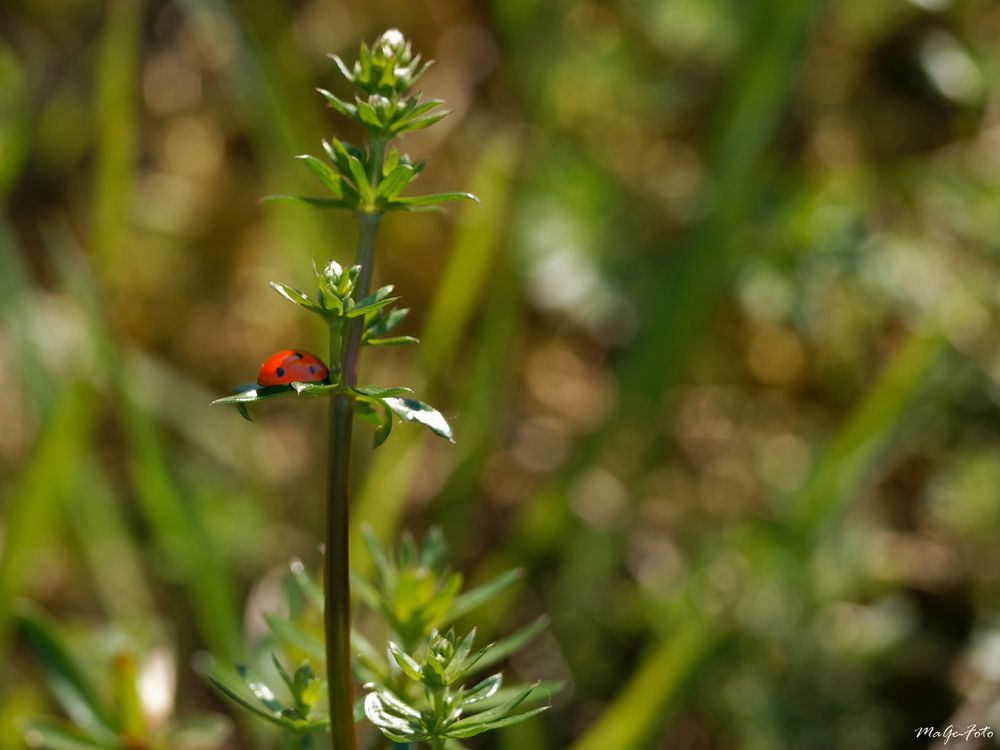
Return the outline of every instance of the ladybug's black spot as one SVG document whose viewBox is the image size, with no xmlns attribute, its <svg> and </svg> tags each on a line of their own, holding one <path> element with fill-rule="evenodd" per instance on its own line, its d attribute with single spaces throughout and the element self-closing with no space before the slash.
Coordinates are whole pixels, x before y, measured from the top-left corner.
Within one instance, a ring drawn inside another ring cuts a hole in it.
<svg viewBox="0 0 1000 750">
<path fill-rule="evenodd" d="M 279 377 L 283 377 L 285 373 L 285 369 L 280 367 L 276 369 L 276 375 Z"/>
<path fill-rule="evenodd" d="M 315 368 L 314 366 L 310 366 L 309 369 L 309 373 L 311 374 L 315 374 Z"/>
<path fill-rule="evenodd" d="M 302 353 L 298 352 L 294 352 L 294 355 L 295 357 L 300 359 L 304 357 L 304 356 Z"/>
</svg>

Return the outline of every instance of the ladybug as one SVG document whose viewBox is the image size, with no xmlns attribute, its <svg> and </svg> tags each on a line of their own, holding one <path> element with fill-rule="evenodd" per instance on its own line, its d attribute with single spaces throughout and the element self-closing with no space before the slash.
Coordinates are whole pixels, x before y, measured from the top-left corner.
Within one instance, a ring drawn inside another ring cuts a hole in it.
<svg viewBox="0 0 1000 750">
<path fill-rule="evenodd" d="M 328 369 L 316 355 L 300 350 L 282 350 L 268 358 L 262 365 L 259 372 L 257 381 L 260 386 L 267 386 L 288 385 L 294 382 L 328 382 Z"/>
</svg>

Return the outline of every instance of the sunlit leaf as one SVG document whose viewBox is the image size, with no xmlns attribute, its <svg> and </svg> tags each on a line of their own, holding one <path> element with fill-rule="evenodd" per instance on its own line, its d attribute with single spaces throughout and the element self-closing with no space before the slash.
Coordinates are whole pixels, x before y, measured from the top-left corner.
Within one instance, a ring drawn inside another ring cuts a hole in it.
<svg viewBox="0 0 1000 750">
<path fill-rule="evenodd" d="M 418 423 L 427 427 L 435 434 L 454 443 L 453 434 L 450 425 L 441 413 L 429 405 L 416 399 L 391 397 L 385 399 L 386 404 L 405 421 Z"/>
<path fill-rule="evenodd" d="M 376 398 L 384 398 L 392 396 L 396 396 L 412 392 L 412 389 L 403 386 L 393 387 L 384 387 L 373 385 L 357 386 L 351 390 L 366 396 L 370 396 Z"/>
<path fill-rule="evenodd" d="M 420 682 L 422 677 L 421 666 L 417 662 L 394 643 L 390 641 L 388 647 L 389 652 L 393 659 L 403 672 L 411 679 Z"/>
<path fill-rule="evenodd" d="M 406 335 L 408 336 L 402 336 L 382 338 L 372 338 L 366 339 L 365 343 L 372 346 L 394 346 L 419 343 L 419 339 L 415 337 Z"/>
<path fill-rule="evenodd" d="M 486 678 L 472 688 L 462 694 L 461 702 L 463 707 L 471 705 L 490 698 L 498 692 L 502 684 L 502 674 L 498 673 Z"/>
<path fill-rule="evenodd" d="M 357 301 L 352 309 L 347 313 L 347 317 L 355 317 L 362 316 L 391 304 L 399 299 L 399 297 L 388 297 L 394 287 L 391 285 L 387 285 L 380 288 L 373 293 Z"/>
<path fill-rule="evenodd" d="M 321 94 L 327 101 L 329 106 L 341 114 L 352 119 L 357 118 L 358 114 L 356 106 L 342 100 L 331 92 L 321 88 L 316 88 L 317 92 Z"/>
<path fill-rule="evenodd" d="M 270 281 L 269 285 L 285 299 L 312 312 L 322 315 L 327 315 L 328 311 L 310 300 L 307 295 L 289 286 L 276 282 Z"/>
</svg>

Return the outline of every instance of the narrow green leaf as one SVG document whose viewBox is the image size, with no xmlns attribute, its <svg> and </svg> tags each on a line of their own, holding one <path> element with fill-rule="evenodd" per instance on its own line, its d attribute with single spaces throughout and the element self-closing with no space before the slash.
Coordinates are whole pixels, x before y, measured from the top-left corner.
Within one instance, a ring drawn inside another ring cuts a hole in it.
<svg viewBox="0 0 1000 750">
<path fill-rule="evenodd" d="M 279 640 L 318 661 L 325 661 L 326 657 L 325 646 L 321 639 L 308 632 L 292 621 L 276 616 L 266 615 L 266 620 L 269 628 Z"/>
<path fill-rule="evenodd" d="M 512 569 L 500 575 L 483 585 L 472 589 L 456 597 L 453 602 L 443 625 L 456 620 L 484 604 L 497 595 L 524 577 L 523 569 Z"/>
<path fill-rule="evenodd" d="M 356 110 L 361 123 L 365 126 L 372 132 L 376 134 L 380 134 L 384 131 L 384 126 L 378 114 L 373 106 L 364 100 L 356 99 Z"/>
<path fill-rule="evenodd" d="M 352 594 L 356 594 L 359 599 L 374 612 L 380 612 L 384 607 L 382 596 L 378 590 L 372 585 L 362 578 L 351 573 L 352 590 Z"/>
<path fill-rule="evenodd" d="M 289 286 L 276 282 L 271 281 L 269 284 L 274 290 L 287 300 L 312 312 L 322 315 L 326 315 L 327 311 L 309 299 L 307 295 Z"/>
<path fill-rule="evenodd" d="M 212 404 L 242 404 L 279 397 L 296 395 L 292 387 L 283 385 L 275 386 L 260 386 L 253 383 L 239 388 L 235 394 L 213 400 Z"/>
<path fill-rule="evenodd" d="M 16 618 L 21 629 L 25 634 L 44 670 L 46 681 L 52 694 L 63 709 L 76 725 L 84 727 L 99 727 L 111 730 L 113 722 L 99 702 L 98 696 L 78 662 L 69 651 L 55 625 L 48 617 L 30 605 L 24 605 Z"/>
<path fill-rule="evenodd" d="M 295 723 L 279 715 L 270 712 L 253 703 L 213 675 L 209 675 L 209 679 L 213 686 L 225 695 L 243 708 L 260 717 L 285 729 L 294 729 Z"/>
<path fill-rule="evenodd" d="M 395 589 L 398 577 L 396 567 L 391 561 L 369 525 L 365 523 L 361 528 L 362 537 L 384 590 L 391 591 Z"/>
<path fill-rule="evenodd" d="M 383 166 L 383 177 L 387 176 L 393 172 L 400 163 L 400 156 L 397 149 L 394 148 L 389 150 L 384 159 Z"/>
<path fill-rule="evenodd" d="M 356 307 L 359 308 L 368 306 L 374 302 L 383 300 L 391 293 L 394 288 L 394 285 L 386 285 L 379 288 L 374 292 L 361 299 L 356 301 Z"/>
<path fill-rule="evenodd" d="M 477 725 L 481 725 L 504 719 L 527 698 L 539 684 L 535 683 L 523 690 L 508 702 L 482 712 L 460 719 L 450 726 L 448 735 L 459 738 L 473 735 L 465 734 L 459 733 L 465 728 L 470 728 Z M 478 731 L 486 731 L 481 729 Z"/>
<path fill-rule="evenodd" d="M 389 676 L 384 656 L 358 631 L 352 629 L 351 634 L 351 647 L 357 659 L 361 661 L 373 672 L 377 675 L 379 679 L 386 680 Z"/>
<path fill-rule="evenodd" d="M 486 723 L 474 729 L 470 728 L 453 732 L 449 729 L 448 736 L 463 738 L 473 736 L 484 732 L 491 731 L 522 722 L 547 710 L 551 707 L 549 706 L 542 706 Z"/>
<path fill-rule="evenodd" d="M 389 311 L 382 309 L 378 311 L 373 311 L 370 315 L 370 320 L 366 321 L 368 326 L 365 332 L 367 336 L 383 336 L 389 333 L 403 321 L 408 315 L 411 309 L 407 308 L 400 308 Z"/>
<path fill-rule="evenodd" d="M 478 203 L 479 199 L 471 193 L 467 192 L 452 191 L 440 193 L 409 197 L 403 197 L 395 199 L 391 205 L 395 206 L 397 204 L 408 207 L 425 206 L 460 200 L 471 200 Z"/>
<path fill-rule="evenodd" d="M 543 615 L 528 625 L 492 645 L 484 656 L 476 665 L 477 670 L 486 668 L 502 661 L 512 654 L 518 651 L 548 627 L 550 621 L 548 617 Z"/>
<path fill-rule="evenodd" d="M 383 205 L 384 211 L 389 211 L 415 213 L 443 213 L 444 209 L 441 204 L 419 205 L 407 205 L 396 200 L 393 200 Z"/>
<path fill-rule="evenodd" d="M 330 160 L 344 176 L 350 176 L 349 161 L 348 154 L 339 140 L 335 138 L 331 141 L 324 139 L 321 140 L 322 147 Z"/>
<path fill-rule="evenodd" d="M 443 119 L 452 113 L 452 110 L 447 110 L 439 113 L 416 119 L 409 119 L 402 123 L 395 124 L 392 129 L 393 134 L 400 135 L 409 132 L 417 131 L 427 128 Z"/>
<path fill-rule="evenodd" d="M 370 721 L 381 730 L 384 735 L 393 741 L 404 744 L 422 741 L 428 737 L 419 722 L 413 719 L 395 715 L 388 710 L 382 698 L 384 692 L 377 693 L 373 692 L 366 696 L 364 704 L 365 714 Z"/>
<path fill-rule="evenodd" d="M 421 668 L 422 681 L 424 685 L 432 690 L 442 689 L 448 686 L 448 681 L 443 667 L 438 660 L 432 655 L 428 655 L 424 663 Z"/>
<path fill-rule="evenodd" d="M 418 423 L 424 425 L 435 434 L 454 443 L 454 438 L 450 425 L 441 413 L 429 405 L 416 399 L 391 397 L 384 400 L 390 409 L 406 421 Z"/>
<path fill-rule="evenodd" d="M 360 196 L 362 202 L 364 206 L 370 206 L 374 205 L 374 193 L 362 163 L 356 156 L 351 155 L 349 159 L 349 166 L 351 174 Z"/>
<path fill-rule="evenodd" d="M 302 160 L 311 171 L 317 176 L 324 186 L 332 192 L 337 199 L 343 198 L 341 178 L 334 170 L 321 160 L 309 154 L 296 155 L 296 158 Z"/>
<path fill-rule="evenodd" d="M 404 125 L 425 114 L 440 105 L 444 103 L 444 100 L 438 99 L 429 100 L 423 103 L 419 103 L 418 97 L 411 97 L 408 101 L 402 117 L 396 120 L 395 125 Z"/>
<path fill-rule="evenodd" d="M 387 297 L 383 299 L 375 300 L 369 297 L 359 301 L 355 307 L 348 311 L 346 317 L 351 318 L 356 318 L 392 304 L 398 301 L 400 297 Z"/>
<path fill-rule="evenodd" d="M 520 684 L 500 688 L 494 695 L 472 705 L 462 714 L 471 716 L 478 712 L 507 703 L 526 689 L 530 685 Z M 557 680 L 539 681 L 536 688 L 522 701 L 522 706 L 534 706 L 549 700 L 565 687 L 565 682 Z"/>
<path fill-rule="evenodd" d="M 355 207 L 353 203 L 343 199 L 331 199 L 308 196 L 288 195 L 269 195 L 260 199 L 259 203 L 276 202 L 286 202 L 298 204 L 315 208 L 321 208 L 325 209 L 334 208 L 353 209 Z"/>
<path fill-rule="evenodd" d="M 41 750 L 117 750 L 120 746 L 118 739 L 113 737 L 106 740 L 99 740 L 89 736 L 76 727 L 61 720 L 45 718 L 38 718 L 29 720 L 24 732 L 25 744 L 30 748 L 37 748 Z"/>
<path fill-rule="evenodd" d="M 410 165 L 406 164 L 400 164 L 379 183 L 377 195 L 381 199 L 391 199 L 396 197 L 402 190 L 406 188 L 411 181 L 416 175 L 414 168 Z"/>
<path fill-rule="evenodd" d="M 397 645 L 390 640 L 388 647 L 389 652 L 395 662 L 399 667 L 410 679 L 420 682 L 422 678 L 420 665 Z"/>
<path fill-rule="evenodd" d="M 382 338 L 369 338 L 365 340 L 365 343 L 372 346 L 394 346 L 408 344 L 415 344 L 421 342 L 417 337 L 408 336 L 402 336 Z"/>
<path fill-rule="evenodd" d="M 302 382 L 292 382 L 291 387 L 298 396 L 315 397 L 332 396 L 337 394 L 343 392 L 343 387 L 340 383 Z"/>
<path fill-rule="evenodd" d="M 295 684 L 293 679 L 288 673 L 281 661 L 276 653 L 272 651 L 271 654 L 271 661 L 282 680 L 285 684 L 292 695 L 295 696 L 296 692 Z"/>
<path fill-rule="evenodd" d="M 463 709 L 468 706 L 490 698 L 498 692 L 502 684 L 502 673 L 497 673 L 486 678 L 463 694 L 461 700 L 461 705 Z"/>
<path fill-rule="evenodd" d="M 312 578 L 303 562 L 299 558 L 294 558 L 290 561 L 289 568 L 292 578 L 303 595 L 318 611 L 322 611 L 324 604 L 324 597 L 321 585 Z"/>
<path fill-rule="evenodd" d="M 269 710 L 276 713 L 282 712 L 285 708 L 276 698 L 273 692 L 268 685 L 252 677 L 245 665 L 239 664 L 236 667 L 238 673 L 248 688 L 257 700 Z"/>
<path fill-rule="evenodd" d="M 341 114 L 352 119 L 357 119 L 358 115 L 357 107 L 339 98 L 331 92 L 321 88 L 316 88 L 317 92 L 321 94 L 327 101 L 329 106 Z"/>
<path fill-rule="evenodd" d="M 397 387 L 384 387 L 373 385 L 366 385 L 353 388 L 352 390 L 365 396 L 369 396 L 375 398 L 383 398 L 400 395 L 407 393 L 411 393 L 412 389 L 403 386 Z"/>
<path fill-rule="evenodd" d="M 349 82 L 354 83 L 354 76 L 352 72 L 340 57 L 335 54 L 329 54 L 328 57 L 334 61 L 341 73 Z"/>
<path fill-rule="evenodd" d="M 423 718 L 420 711 L 410 705 L 400 698 L 392 691 L 384 687 L 377 690 L 379 698 L 387 708 L 397 715 L 403 717 L 419 721 Z"/>
<path fill-rule="evenodd" d="M 465 637 L 460 643 L 456 649 L 453 662 L 459 665 L 463 664 L 471 651 L 476 635 L 477 629 L 474 627 Z"/>
</svg>

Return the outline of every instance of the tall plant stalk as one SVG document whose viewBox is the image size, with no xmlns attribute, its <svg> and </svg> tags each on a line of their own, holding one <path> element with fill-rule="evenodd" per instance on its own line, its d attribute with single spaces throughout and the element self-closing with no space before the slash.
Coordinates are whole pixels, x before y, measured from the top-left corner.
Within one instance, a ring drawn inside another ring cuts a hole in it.
<svg viewBox="0 0 1000 750">
<path fill-rule="evenodd" d="M 340 394 L 331 399 L 329 411 L 330 428 L 325 539 L 324 576 L 325 609 L 324 614 L 331 727 L 334 748 L 356 749 L 356 738 L 353 726 L 353 696 L 350 643 L 351 613 L 349 542 L 350 468 L 354 410 L 353 398 Z M 356 387 L 364 318 L 354 318 L 347 327 L 346 335 L 342 335 L 339 323 L 330 325 L 330 362 L 339 361 L 344 386 Z M 356 264 L 360 270 L 354 298 L 357 302 L 368 295 L 372 276 L 374 246 L 381 213 L 374 210 L 360 215 Z M 378 163 L 378 170 L 368 176 L 376 190 L 382 161 L 372 153 L 372 163 Z M 384 145 L 372 142 L 373 150 L 384 150 Z"/>
<path fill-rule="evenodd" d="M 365 715 L 383 734 L 374 744 L 381 748 L 387 740 L 443 748 L 446 740 L 469 737 L 533 716 L 545 706 L 515 713 L 538 685 L 521 685 L 507 702 L 486 708 L 481 704 L 499 691 L 503 676 L 499 672 L 475 684 L 465 682 L 472 672 L 504 658 L 546 626 L 543 618 L 496 645 L 493 658 L 482 658 L 489 648 L 472 651 L 475 631 L 461 637 L 445 625 L 510 585 L 518 576 L 507 574 L 460 597 L 461 578 L 445 570 L 441 534 L 431 535 L 422 552 L 406 539 L 395 562 L 370 538 L 366 539 L 382 573 L 380 588 L 362 587 L 363 600 L 389 624 L 391 664 L 367 644 L 357 665 L 352 663 L 349 539 L 351 447 L 355 414 L 375 422 L 374 447 L 378 447 L 391 433 L 394 416 L 423 425 L 439 436 L 452 441 L 451 429 L 441 412 L 412 397 L 410 388 L 358 384 L 361 347 L 417 343 L 413 337 L 390 335 L 408 311 L 392 308 L 391 285 L 371 291 L 376 233 L 384 213 L 432 210 L 449 201 L 475 198 L 467 192 L 451 192 L 411 196 L 401 194 L 425 167 L 389 145 L 395 137 L 433 125 L 448 112 L 432 112 L 441 102 L 406 93 L 426 68 L 399 31 L 389 30 L 370 48 L 362 43 L 358 62 L 350 69 L 338 58 L 334 58 L 346 79 L 359 91 L 352 104 L 321 90 L 333 109 L 363 125 L 370 137 L 363 149 L 334 138 L 323 143 L 327 161 L 308 155 L 300 157 L 333 197 L 275 196 L 312 207 L 348 209 L 358 218 L 358 237 L 355 264 L 347 270 L 333 259 L 314 271 L 319 293 L 315 299 L 289 286 L 272 282 L 272 287 L 287 300 L 323 318 L 329 328 L 329 370 L 312 354 L 286 349 L 266 360 L 256 384 L 216 402 L 235 404 L 246 417 L 248 403 L 284 396 L 330 397 L 323 595 L 328 718 L 316 710 L 323 683 L 307 659 L 291 673 L 276 655 L 273 662 L 292 698 L 292 705 L 284 705 L 245 666 L 237 669 L 262 709 L 213 674 L 211 682 L 239 705 L 287 729 L 303 749 L 313 733 L 330 730 L 334 750 L 355 750 L 353 668 L 357 667 L 366 684 Z M 315 589 L 300 566 L 292 572 L 308 598 L 314 598 Z M 277 624 L 275 633 L 298 632 L 294 623 Z"/>
</svg>

